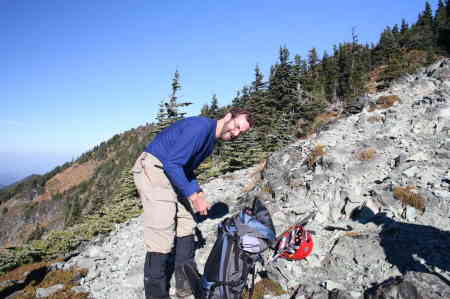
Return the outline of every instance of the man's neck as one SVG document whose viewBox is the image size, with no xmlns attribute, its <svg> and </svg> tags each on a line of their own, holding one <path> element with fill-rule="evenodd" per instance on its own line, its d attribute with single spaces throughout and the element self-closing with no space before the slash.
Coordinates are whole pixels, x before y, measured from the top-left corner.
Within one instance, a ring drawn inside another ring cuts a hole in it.
<svg viewBox="0 0 450 299">
<path fill-rule="evenodd" d="M 217 119 L 216 133 L 215 131 L 216 135 L 216 138 L 219 138 L 221 135 L 223 128 L 225 122 L 223 118 L 218 120 Z"/>
</svg>

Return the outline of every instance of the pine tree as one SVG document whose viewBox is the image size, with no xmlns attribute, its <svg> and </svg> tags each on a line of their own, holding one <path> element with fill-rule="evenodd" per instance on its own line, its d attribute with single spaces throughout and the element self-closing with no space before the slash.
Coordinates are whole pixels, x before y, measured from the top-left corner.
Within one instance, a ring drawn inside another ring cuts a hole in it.
<svg viewBox="0 0 450 299">
<path fill-rule="evenodd" d="M 269 81 L 269 98 L 270 102 L 268 103 L 274 111 L 290 111 L 292 107 L 290 106 L 296 101 L 297 97 L 297 82 L 296 75 L 291 62 L 289 62 L 289 52 L 286 47 L 280 48 L 279 63 L 273 66 L 271 73 L 271 77 Z"/>
<path fill-rule="evenodd" d="M 336 102 L 337 98 L 337 76 L 338 76 L 336 63 L 334 57 L 330 57 L 326 50 L 323 55 L 322 61 L 323 67 L 324 87 L 326 99 L 330 102 Z"/>
<path fill-rule="evenodd" d="M 157 115 L 157 120 L 158 122 L 156 132 L 157 133 L 161 131 L 170 125 L 174 122 L 183 118 L 186 113 L 179 110 L 180 107 L 184 107 L 193 104 L 190 102 L 177 103 L 178 98 L 177 93 L 181 88 L 180 77 L 178 70 L 175 71 L 174 77 L 171 84 L 172 90 L 171 94 L 168 100 L 162 100 L 159 106 L 159 111 Z"/>
<path fill-rule="evenodd" d="M 242 100 L 241 93 L 240 95 L 240 90 L 238 90 L 236 91 L 236 95 L 233 99 L 232 102 L 232 106 L 237 107 L 242 107 L 240 108 L 244 107 L 244 102 Z"/>
<path fill-rule="evenodd" d="M 258 65 L 256 65 L 255 68 L 254 73 L 255 71 L 255 79 L 252 83 L 252 91 L 257 92 L 262 89 L 263 89 L 264 85 L 263 78 L 263 74 L 262 74 Z"/>
<path fill-rule="evenodd" d="M 450 24 L 449 20 L 450 16 L 448 11 L 450 7 L 447 0 L 447 6 L 440 0 L 438 6 L 436 13 L 435 19 L 434 21 L 437 47 L 440 51 L 440 55 L 441 54 L 445 55 L 450 53 Z"/>
<path fill-rule="evenodd" d="M 202 116 L 208 117 L 209 115 L 209 106 L 206 104 L 202 106 L 200 114 Z"/>
<path fill-rule="evenodd" d="M 307 75 L 304 77 L 303 84 L 304 89 L 310 93 L 317 96 L 322 96 L 321 83 L 319 80 L 321 66 L 316 49 L 312 48 L 308 54 L 308 68 Z"/>
<path fill-rule="evenodd" d="M 428 0 L 425 4 L 425 8 L 423 12 L 419 14 L 418 20 L 416 24 L 412 26 L 412 33 L 411 41 L 413 42 L 412 46 L 418 49 L 428 51 L 432 51 L 436 45 L 436 41 L 433 28 L 433 14 L 431 6 Z"/>
<path fill-rule="evenodd" d="M 218 103 L 218 99 L 216 94 L 213 94 L 211 101 L 211 103 L 209 107 L 209 111 L 208 116 L 212 118 L 217 118 L 218 116 L 218 112 L 219 108 Z"/>
<path fill-rule="evenodd" d="M 410 39 L 409 24 L 404 20 L 406 19 L 402 19 L 402 21 L 400 29 L 400 36 L 398 40 L 400 48 L 401 47 L 410 47 Z"/>
</svg>

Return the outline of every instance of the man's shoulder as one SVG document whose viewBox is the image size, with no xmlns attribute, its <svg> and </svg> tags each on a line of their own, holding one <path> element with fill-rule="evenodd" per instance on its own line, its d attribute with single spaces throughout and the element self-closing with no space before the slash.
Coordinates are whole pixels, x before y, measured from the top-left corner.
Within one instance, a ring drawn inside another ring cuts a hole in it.
<svg viewBox="0 0 450 299">
<path fill-rule="evenodd" d="M 212 119 L 207 117 L 201 116 L 195 116 L 191 117 L 188 117 L 182 120 L 182 122 L 190 127 L 205 128 L 211 128 L 213 125 L 215 120 Z"/>
</svg>

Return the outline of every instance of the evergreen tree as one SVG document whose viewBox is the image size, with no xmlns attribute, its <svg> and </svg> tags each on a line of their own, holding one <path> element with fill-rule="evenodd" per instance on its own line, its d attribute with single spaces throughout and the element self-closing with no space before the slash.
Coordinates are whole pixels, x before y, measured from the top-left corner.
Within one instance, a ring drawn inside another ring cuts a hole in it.
<svg viewBox="0 0 450 299">
<path fill-rule="evenodd" d="M 240 90 L 237 90 L 236 95 L 233 99 L 232 102 L 232 106 L 237 107 L 242 107 L 240 108 L 244 107 L 244 101 L 243 103 L 242 98 L 240 94 Z"/>
<path fill-rule="evenodd" d="M 448 11 L 449 9 L 449 5 L 447 0 L 447 5 L 444 4 L 442 0 L 440 0 L 438 5 L 438 9 L 437 9 L 434 23 L 435 27 L 435 32 L 437 40 L 436 39 L 437 46 L 441 53 L 439 54 L 446 55 L 450 53 L 450 24 L 449 20 L 450 16 Z"/>
<path fill-rule="evenodd" d="M 263 89 L 264 85 L 263 78 L 263 74 L 262 74 L 258 65 L 256 65 L 255 68 L 254 73 L 255 71 L 255 79 L 252 83 L 252 89 L 254 92 L 258 92 L 259 90 Z"/>
<path fill-rule="evenodd" d="M 208 117 L 209 115 L 209 106 L 206 104 L 202 106 L 200 114 L 202 116 Z"/>
<path fill-rule="evenodd" d="M 159 111 L 157 115 L 157 120 L 158 122 L 156 132 L 157 133 L 161 131 L 176 121 L 183 118 L 186 113 L 179 110 L 180 107 L 184 107 L 193 104 L 190 102 L 177 103 L 178 98 L 177 93 L 181 88 L 180 77 L 178 70 L 175 71 L 174 77 L 171 84 L 172 90 L 171 94 L 168 100 L 162 100 L 159 106 Z"/>
<path fill-rule="evenodd" d="M 312 48 L 308 54 L 308 70 L 306 75 L 303 80 L 303 86 L 305 90 L 312 94 L 316 96 L 322 96 L 323 94 L 322 89 L 322 85 L 320 81 L 320 71 L 321 67 L 317 52 L 315 48 Z"/>
<path fill-rule="evenodd" d="M 398 40 L 400 48 L 401 47 L 410 47 L 410 39 L 409 24 L 404 20 L 406 19 L 402 19 L 402 21 L 400 29 L 400 36 Z"/>
<path fill-rule="evenodd" d="M 418 49 L 428 51 L 432 51 L 436 44 L 434 32 L 433 27 L 433 14 L 431 6 L 428 0 L 425 4 L 425 8 L 423 12 L 419 14 L 418 20 L 416 24 L 412 26 L 412 30 L 411 35 L 412 46 Z"/>
<path fill-rule="evenodd" d="M 216 94 L 213 94 L 211 101 L 211 103 L 209 107 L 209 111 L 208 116 L 212 118 L 217 118 L 218 116 L 218 112 L 219 108 L 218 103 L 218 99 Z"/>
<path fill-rule="evenodd" d="M 289 53 L 287 47 L 280 48 L 279 63 L 272 67 L 272 74 L 269 83 L 269 104 L 273 110 L 278 112 L 283 111 L 290 111 L 292 104 L 296 102 L 297 96 L 297 80 L 295 72 L 292 66 L 291 62 L 289 62 Z"/>
<path fill-rule="evenodd" d="M 338 74 L 336 65 L 335 58 L 328 55 L 326 50 L 323 55 L 322 61 L 323 67 L 324 87 L 325 95 L 326 99 L 330 102 L 335 102 L 337 99 L 337 78 Z"/>
</svg>

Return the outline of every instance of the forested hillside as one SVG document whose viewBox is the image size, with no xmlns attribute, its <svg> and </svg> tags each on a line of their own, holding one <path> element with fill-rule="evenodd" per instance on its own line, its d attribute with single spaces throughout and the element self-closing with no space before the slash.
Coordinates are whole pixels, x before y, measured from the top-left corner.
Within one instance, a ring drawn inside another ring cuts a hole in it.
<svg viewBox="0 0 450 299">
<path fill-rule="evenodd" d="M 243 107 L 254 113 L 257 121 L 257 127 L 235 143 L 220 143 L 212 157 L 200 167 L 198 175 L 202 181 L 221 174 L 250 166 L 265 158 L 271 152 L 299 138 L 307 138 L 325 128 L 327 124 L 338 118 L 360 112 L 367 103 L 365 95 L 385 89 L 395 80 L 433 62 L 440 57 L 450 55 L 450 4 L 441 0 L 434 13 L 428 1 L 414 24 L 408 24 L 404 21 L 385 28 L 377 44 L 360 44 L 357 32 L 352 32 L 351 41 L 343 42 L 333 47 L 333 53 L 317 54 L 317 49 L 312 48 L 305 57 L 291 53 L 286 45 L 280 47 L 276 63 L 270 67 L 270 74 L 264 75 L 257 64 L 254 70 L 255 76 L 238 91 L 231 105 Z M 68 253 L 85 241 L 100 233 L 110 231 L 115 223 L 122 222 L 140 213 L 139 203 L 129 170 L 137 157 L 154 135 L 173 122 L 185 116 L 182 108 L 192 104 L 177 97 L 182 86 L 181 75 L 176 71 L 172 81 L 170 98 L 161 100 L 159 113 L 155 122 L 117 135 L 84 154 L 76 160 L 63 165 L 42 176 L 34 176 L 17 184 L 0 190 L 0 246 L 5 248 L 0 253 L 0 273 L 11 269 L 21 264 Z M 218 118 L 231 106 L 220 106 L 218 97 L 213 95 L 210 104 L 203 107 L 201 115 Z"/>
</svg>

